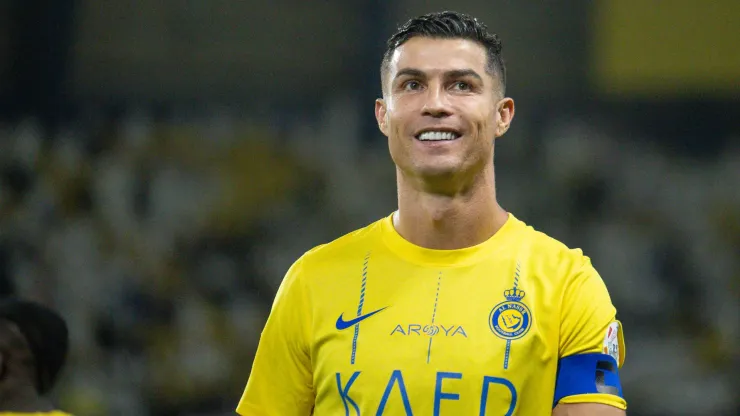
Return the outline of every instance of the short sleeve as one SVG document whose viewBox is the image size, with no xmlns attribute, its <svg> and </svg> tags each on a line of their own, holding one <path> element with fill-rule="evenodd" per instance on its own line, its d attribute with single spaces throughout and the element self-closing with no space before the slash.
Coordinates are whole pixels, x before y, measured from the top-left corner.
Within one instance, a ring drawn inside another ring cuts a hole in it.
<svg viewBox="0 0 740 416">
<path fill-rule="evenodd" d="M 314 402 L 314 396 L 310 355 L 310 334 L 311 312 L 307 293 L 301 277 L 302 260 L 298 260 L 290 269 L 284 278 L 278 290 L 269 316 L 262 332 L 249 379 L 242 397 L 237 408 L 237 413 L 244 416 L 291 416 L 307 416 L 311 414 Z"/>
<path fill-rule="evenodd" d="M 624 363 L 625 351 L 622 325 L 616 318 L 616 310 L 611 301 L 606 285 L 587 257 L 580 255 L 576 272 L 568 279 L 564 290 L 560 326 L 559 357 L 562 363 L 588 362 L 580 358 L 602 354 L 610 356 L 616 365 L 614 373 L 609 375 L 618 383 L 618 372 Z M 561 398 L 559 403 L 601 403 L 610 405 L 626 410 L 626 401 L 621 397 L 621 387 L 619 387 L 620 394 L 614 394 L 594 392 L 589 394 L 575 394 Z M 588 374 L 590 384 L 594 384 L 594 376 L 598 380 L 599 369 L 595 369 Z"/>
</svg>

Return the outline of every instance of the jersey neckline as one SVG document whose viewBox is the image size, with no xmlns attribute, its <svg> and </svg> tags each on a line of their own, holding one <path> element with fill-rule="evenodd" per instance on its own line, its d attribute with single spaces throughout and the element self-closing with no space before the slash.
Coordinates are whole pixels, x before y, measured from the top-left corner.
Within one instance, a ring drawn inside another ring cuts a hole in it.
<svg viewBox="0 0 740 416">
<path fill-rule="evenodd" d="M 396 230 L 392 220 L 395 212 L 382 219 L 380 230 L 383 242 L 390 250 L 400 257 L 410 262 L 424 266 L 447 267 L 459 267 L 476 263 L 492 255 L 507 245 L 506 241 L 511 239 L 517 226 L 520 222 L 513 214 L 507 212 L 507 219 L 500 229 L 486 241 L 470 247 L 459 249 L 444 250 L 427 248 L 416 245 L 403 238 Z"/>
</svg>

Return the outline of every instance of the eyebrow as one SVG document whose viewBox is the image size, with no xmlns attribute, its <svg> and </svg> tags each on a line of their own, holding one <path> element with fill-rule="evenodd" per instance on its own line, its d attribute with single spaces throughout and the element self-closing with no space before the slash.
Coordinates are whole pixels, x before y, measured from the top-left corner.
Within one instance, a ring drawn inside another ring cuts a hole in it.
<svg viewBox="0 0 740 416">
<path fill-rule="evenodd" d="M 453 70 L 447 71 L 443 74 L 445 78 L 456 78 L 471 77 L 475 78 L 481 82 L 483 82 L 482 77 L 475 71 L 471 69 L 459 69 L 457 70 Z M 404 68 L 398 71 L 394 79 L 397 79 L 404 76 L 424 78 L 427 76 L 423 71 L 413 68 Z"/>
</svg>

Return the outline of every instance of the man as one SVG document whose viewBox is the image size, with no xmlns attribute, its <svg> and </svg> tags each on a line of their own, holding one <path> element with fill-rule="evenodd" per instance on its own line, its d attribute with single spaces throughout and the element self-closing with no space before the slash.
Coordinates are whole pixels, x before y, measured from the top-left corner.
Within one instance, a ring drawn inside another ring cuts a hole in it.
<svg viewBox="0 0 740 416">
<path fill-rule="evenodd" d="M 14 299 L 0 301 L 0 415 L 34 415 L 63 416 L 67 414 L 55 410 L 49 401 L 43 397 L 53 386 L 66 358 L 68 346 L 68 331 L 64 320 L 53 311 L 36 303 Z"/>
<path fill-rule="evenodd" d="M 446 12 L 426 15 L 410 20 L 391 38 L 381 66 L 383 98 L 376 101 L 375 112 L 380 130 L 386 135 L 397 173 L 398 210 L 388 217 L 305 254 L 289 270 L 279 290 L 262 335 L 250 377 L 237 410 L 242 415 L 495 415 L 624 415 L 625 405 L 617 373 L 624 357 L 622 331 L 604 284 L 586 256 L 532 229 L 499 206 L 496 197 L 493 162 L 494 139 L 506 133 L 514 115 L 514 100 L 505 96 L 505 74 L 500 41 L 478 21 L 460 13 Z"/>
</svg>

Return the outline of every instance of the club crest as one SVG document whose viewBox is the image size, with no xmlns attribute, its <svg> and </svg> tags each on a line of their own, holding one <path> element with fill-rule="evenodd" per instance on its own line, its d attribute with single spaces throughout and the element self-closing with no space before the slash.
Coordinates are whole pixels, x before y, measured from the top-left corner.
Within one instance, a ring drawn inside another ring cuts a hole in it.
<svg viewBox="0 0 740 416">
<path fill-rule="evenodd" d="M 491 310 L 489 317 L 489 327 L 494 334 L 502 339 L 513 340 L 523 337 L 530 329 L 532 322 L 532 317 L 529 308 L 522 301 L 526 294 L 524 291 L 517 288 L 518 281 L 515 280 L 514 288 L 504 291 L 505 301 L 498 304 Z"/>
</svg>

